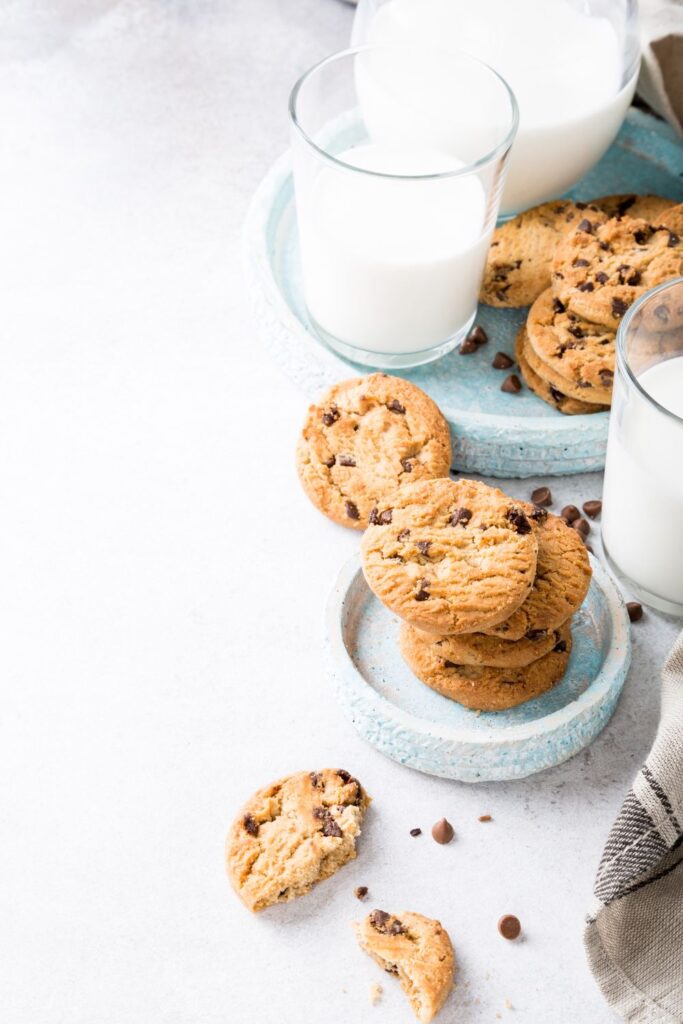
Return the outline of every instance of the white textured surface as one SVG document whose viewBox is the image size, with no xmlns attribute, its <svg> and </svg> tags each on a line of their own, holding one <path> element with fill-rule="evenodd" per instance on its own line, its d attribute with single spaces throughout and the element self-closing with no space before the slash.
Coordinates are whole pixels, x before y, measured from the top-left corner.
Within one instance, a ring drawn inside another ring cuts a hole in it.
<svg viewBox="0 0 683 1024">
<path fill-rule="evenodd" d="M 13 1 L 0 12 L 1 319 L 0 420 L 1 537 L 0 750 L 0 1007 L 10 1024 L 343 1024 L 407 1024 L 412 1019 L 396 986 L 356 950 L 348 923 L 362 909 L 352 896 L 355 884 L 369 885 L 372 904 L 439 915 L 452 933 L 461 962 L 460 988 L 440 1020 L 468 1024 L 506 1019 L 543 1024 L 606 1024 L 613 1019 L 587 974 L 581 944 L 582 921 L 604 836 L 657 727 L 658 670 L 676 628 L 652 614 L 634 628 L 634 667 L 614 719 L 593 747 L 571 762 L 525 782 L 472 788 L 416 775 L 380 757 L 358 739 L 333 700 L 323 668 L 321 611 L 335 573 L 359 539 L 321 519 L 298 492 L 291 455 L 305 400 L 268 364 L 257 344 L 240 277 L 239 231 L 251 190 L 286 142 L 286 88 L 309 62 L 346 41 L 351 10 L 330 0 L 245 0 L 63 4 L 52 25 L 39 4 Z M 359 775 L 375 798 L 358 861 L 304 900 L 253 919 L 238 905 L 223 876 L 222 843 L 228 821 L 251 789 L 290 769 L 342 764 Z M 446 813 L 459 835 L 449 848 L 407 834 Z M 598 478 L 576 478 L 555 485 L 559 502 L 597 496 Z M 494 928 L 503 911 L 520 915 L 527 941 L 505 944 Z M 376 978 L 385 985 L 384 1001 L 371 1009 L 367 992 Z M 524 498 L 532 483 L 511 485 Z"/>
</svg>

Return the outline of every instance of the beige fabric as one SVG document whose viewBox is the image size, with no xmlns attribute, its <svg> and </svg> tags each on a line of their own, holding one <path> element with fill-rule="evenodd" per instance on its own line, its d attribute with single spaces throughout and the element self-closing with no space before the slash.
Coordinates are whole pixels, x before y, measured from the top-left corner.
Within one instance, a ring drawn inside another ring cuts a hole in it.
<svg viewBox="0 0 683 1024">
<path fill-rule="evenodd" d="M 588 918 L 585 941 L 588 957 L 594 975 L 608 1002 L 626 1021 L 641 1024 L 683 1024 L 683 638 L 681 634 L 664 668 L 660 725 L 653 748 L 627 796 L 607 842 L 595 884 L 596 908 Z"/>
<path fill-rule="evenodd" d="M 672 124 L 683 135 L 683 0 L 640 0 L 641 32 L 643 51 L 643 60 L 638 86 L 638 93 L 653 109 Z"/>
</svg>

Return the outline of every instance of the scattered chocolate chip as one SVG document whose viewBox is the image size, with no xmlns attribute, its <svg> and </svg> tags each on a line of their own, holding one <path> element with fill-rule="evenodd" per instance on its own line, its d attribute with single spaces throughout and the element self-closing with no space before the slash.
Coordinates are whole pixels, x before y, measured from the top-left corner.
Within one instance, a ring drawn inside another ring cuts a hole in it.
<svg viewBox="0 0 683 1024">
<path fill-rule="evenodd" d="M 352 455 L 340 454 L 338 459 L 340 466 L 349 467 L 356 467 L 356 462 Z"/>
<path fill-rule="evenodd" d="M 601 284 L 605 284 L 609 279 L 609 275 L 601 270 L 600 272 L 596 273 L 595 277 L 597 281 Z"/>
<path fill-rule="evenodd" d="M 466 526 L 472 518 L 472 511 L 466 508 L 457 508 L 452 514 L 448 523 L 453 527 L 455 527 L 459 525 Z"/>
<path fill-rule="evenodd" d="M 488 343 L 488 336 L 485 330 L 481 326 L 477 325 L 468 333 L 466 340 L 470 340 L 474 342 L 475 345 L 479 346 Z M 513 269 L 518 269 L 518 265 L 511 268 Z"/>
<path fill-rule="evenodd" d="M 639 621 L 643 616 L 643 606 L 638 602 L 627 602 L 626 606 L 629 618 L 631 622 Z"/>
<path fill-rule="evenodd" d="M 585 539 L 590 532 L 591 528 L 587 520 L 583 517 L 579 517 L 573 521 L 570 525 Z"/>
<path fill-rule="evenodd" d="M 415 837 L 419 836 L 423 833 L 422 832 L 421 828 L 417 827 L 410 829 L 410 836 Z"/>
<path fill-rule="evenodd" d="M 452 826 L 447 819 L 442 818 L 433 825 L 432 830 L 432 836 L 435 841 L 442 845 L 449 844 L 454 837 L 454 831 Z"/>
<path fill-rule="evenodd" d="M 250 815 L 246 815 L 243 819 L 243 826 L 246 832 L 252 836 L 258 836 L 259 832 L 259 823 Z"/>
<path fill-rule="evenodd" d="M 553 311 L 558 314 L 564 313 L 567 307 L 562 303 L 560 299 L 554 297 L 553 302 Z"/>
<path fill-rule="evenodd" d="M 616 318 L 621 318 L 626 312 L 629 306 L 621 299 L 616 297 L 612 299 L 611 307 L 612 315 Z"/>
<path fill-rule="evenodd" d="M 513 506 L 507 512 L 506 517 L 517 533 L 523 535 L 531 533 L 532 528 L 527 517 L 522 510 Z"/>
<path fill-rule="evenodd" d="M 484 814 L 479 816 L 478 820 L 483 823 L 490 822 L 493 820 L 491 815 L 489 814 Z"/>
<path fill-rule="evenodd" d="M 333 405 L 329 410 L 323 413 L 322 421 L 325 426 L 330 426 L 336 422 L 340 417 L 340 413 L 337 407 Z"/>
<path fill-rule="evenodd" d="M 593 223 L 586 218 L 581 220 L 577 229 L 587 233 L 592 234 L 594 227 Z"/>
<path fill-rule="evenodd" d="M 589 281 L 584 281 L 577 286 L 579 291 L 584 292 L 590 292 L 594 291 L 594 286 L 593 282 Z"/>
<path fill-rule="evenodd" d="M 376 909 L 370 914 L 369 919 L 370 924 L 378 931 L 383 932 L 386 930 L 386 925 L 390 918 L 389 914 L 381 910 Z"/>
<path fill-rule="evenodd" d="M 560 515 L 562 519 L 564 519 L 567 524 L 573 523 L 576 519 L 580 518 L 581 513 L 577 507 L 573 505 L 566 505 L 561 511 Z"/>
<path fill-rule="evenodd" d="M 402 468 L 403 468 L 404 472 L 408 473 L 412 472 L 412 463 L 408 458 L 404 458 L 400 460 Z"/>
<path fill-rule="evenodd" d="M 583 503 L 582 507 L 584 512 L 589 518 L 594 519 L 600 514 L 602 507 L 602 500 L 590 500 Z"/>
<path fill-rule="evenodd" d="M 428 600 L 430 596 L 429 591 L 430 582 L 426 578 L 422 578 L 416 582 L 418 582 L 418 590 L 415 596 L 415 600 L 421 602 Z"/>
<path fill-rule="evenodd" d="M 334 455 L 333 454 L 330 458 L 325 461 L 325 466 L 326 464 L 327 468 L 331 468 L 335 465 L 336 459 Z"/>
<path fill-rule="evenodd" d="M 544 638 L 547 634 L 547 629 L 530 629 L 525 635 L 528 640 L 535 641 Z"/>
<path fill-rule="evenodd" d="M 546 486 L 542 486 L 532 491 L 531 499 L 534 504 L 538 506 L 550 506 L 552 503 L 552 497 L 550 489 Z"/>
<path fill-rule="evenodd" d="M 548 516 L 547 509 L 537 506 L 530 514 L 530 518 L 539 524 L 545 522 Z"/>
<path fill-rule="evenodd" d="M 516 374 L 510 374 L 503 382 L 501 385 L 501 391 L 507 393 L 516 394 L 520 392 L 523 387 L 519 378 Z"/>
<path fill-rule="evenodd" d="M 492 367 L 498 369 L 508 369 L 514 365 L 514 361 L 505 352 L 497 352 L 492 361 Z"/>
<path fill-rule="evenodd" d="M 360 514 L 358 509 L 356 505 L 352 502 L 347 500 L 345 503 L 345 510 L 348 518 L 356 521 L 360 519 Z"/>
<path fill-rule="evenodd" d="M 400 542 L 404 542 L 410 535 L 410 529 L 405 528 L 398 533 L 397 540 Z"/>
<path fill-rule="evenodd" d="M 599 247 L 601 250 L 611 252 L 611 248 L 609 244 L 603 241 L 599 241 L 598 243 Z"/>
<path fill-rule="evenodd" d="M 368 886 L 360 886 L 355 889 L 354 896 L 359 900 L 363 900 L 367 897 L 368 893 Z"/>
<path fill-rule="evenodd" d="M 566 652 L 567 648 L 567 644 L 565 640 L 561 640 L 553 647 L 553 651 L 558 653 L 562 653 Z"/>
<path fill-rule="evenodd" d="M 521 925 L 519 919 L 513 915 L 503 915 L 498 922 L 498 928 L 499 932 L 505 939 L 512 940 L 518 938 L 521 933 Z"/>
<path fill-rule="evenodd" d="M 387 408 L 391 411 L 402 415 L 406 413 L 405 407 L 396 399 L 392 399 L 387 405 Z"/>
<path fill-rule="evenodd" d="M 425 556 L 428 556 L 431 543 L 432 542 L 423 540 L 417 542 L 417 548 L 420 553 Z"/>
<path fill-rule="evenodd" d="M 470 354 L 477 351 L 478 345 L 472 340 L 467 337 L 462 341 L 459 347 L 459 354 L 464 355 Z"/>
</svg>

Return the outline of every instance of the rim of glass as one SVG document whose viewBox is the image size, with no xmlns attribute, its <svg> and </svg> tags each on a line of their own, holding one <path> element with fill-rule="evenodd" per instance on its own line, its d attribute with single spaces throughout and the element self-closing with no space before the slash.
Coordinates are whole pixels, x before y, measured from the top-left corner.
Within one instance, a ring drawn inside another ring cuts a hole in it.
<svg viewBox="0 0 683 1024">
<path fill-rule="evenodd" d="M 374 177 L 401 180 L 435 180 L 465 176 L 492 162 L 502 153 L 508 150 L 514 141 L 519 122 L 519 109 L 515 95 L 505 79 L 491 66 L 462 50 L 447 51 L 436 47 L 390 44 L 370 43 L 344 49 L 329 55 L 310 67 L 295 83 L 289 96 L 288 109 L 291 123 L 306 143 L 324 160 L 340 168 Z M 501 142 L 483 156 L 457 169 L 423 174 L 404 175 L 361 168 L 337 158 L 315 143 L 298 120 L 296 109 L 298 97 L 306 82 L 315 74 L 331 63 L 366 52 L 379 50 L 406 51 L 413 53 L 417 50 L 441 54 L 450 58 L 466 58 L 487 71 L 501 83 L 510 104 L 510 127 Z"/>
<path fill-rule="evenodd" d="M 625 349 L 627 336 L 629 332 L 632 320 L 639 309 L 653 300 L 655 296 L 676 286 L 683 286 L 683 277 L 678 277 L 661 284 L 648 291 L 636 300 L 627 312 L 617 331 L 616 345 L 618 366 L 628 383 L 655 408 L 662 413 L 683 426 L 683 418 L 666 407 L 662 405 L 643 388 L 631 367 Z"/>
</svg>

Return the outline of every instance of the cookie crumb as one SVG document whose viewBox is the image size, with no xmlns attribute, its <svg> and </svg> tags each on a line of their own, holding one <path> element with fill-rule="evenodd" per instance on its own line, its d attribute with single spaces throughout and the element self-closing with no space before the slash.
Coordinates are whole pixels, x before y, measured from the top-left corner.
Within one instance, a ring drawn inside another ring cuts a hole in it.
<svg viewBox="0 0 683 1024">
<path fill-rule="evenodd" d="M 377 1005 L 381 999 L 383 992 L 382 986 L 377 983 L 373 983 L 370 989 L 369 1000 L 371 1005 Z"/>
<path fill-rule="evenodd" d="M 415 837 L 419 836 L 423 833 L 422 832 L 421 828 L 417 827 L 410 829 L 410 835 L 411 837 Z"/>
<path fill-rule="evenodd" d="M 368 886 L 360 886 L 355 889 L 355 895 L 358 900 L 363 900 L 367 897 L 368 893 Z"/>
<path fill-rule="evenodd" d="M 478 820 L 483 823 L 490 822 L 493 820 L 491 815 L 489 814 L 484 814 L 479 816 Z"/>
<path fill-rule="evenodd" d="M 513 1010 L 513 1005 L 510 1000 L 506 998 L 504 1004 L 505 1008 L 509 1010 Z"/>
</svg>

